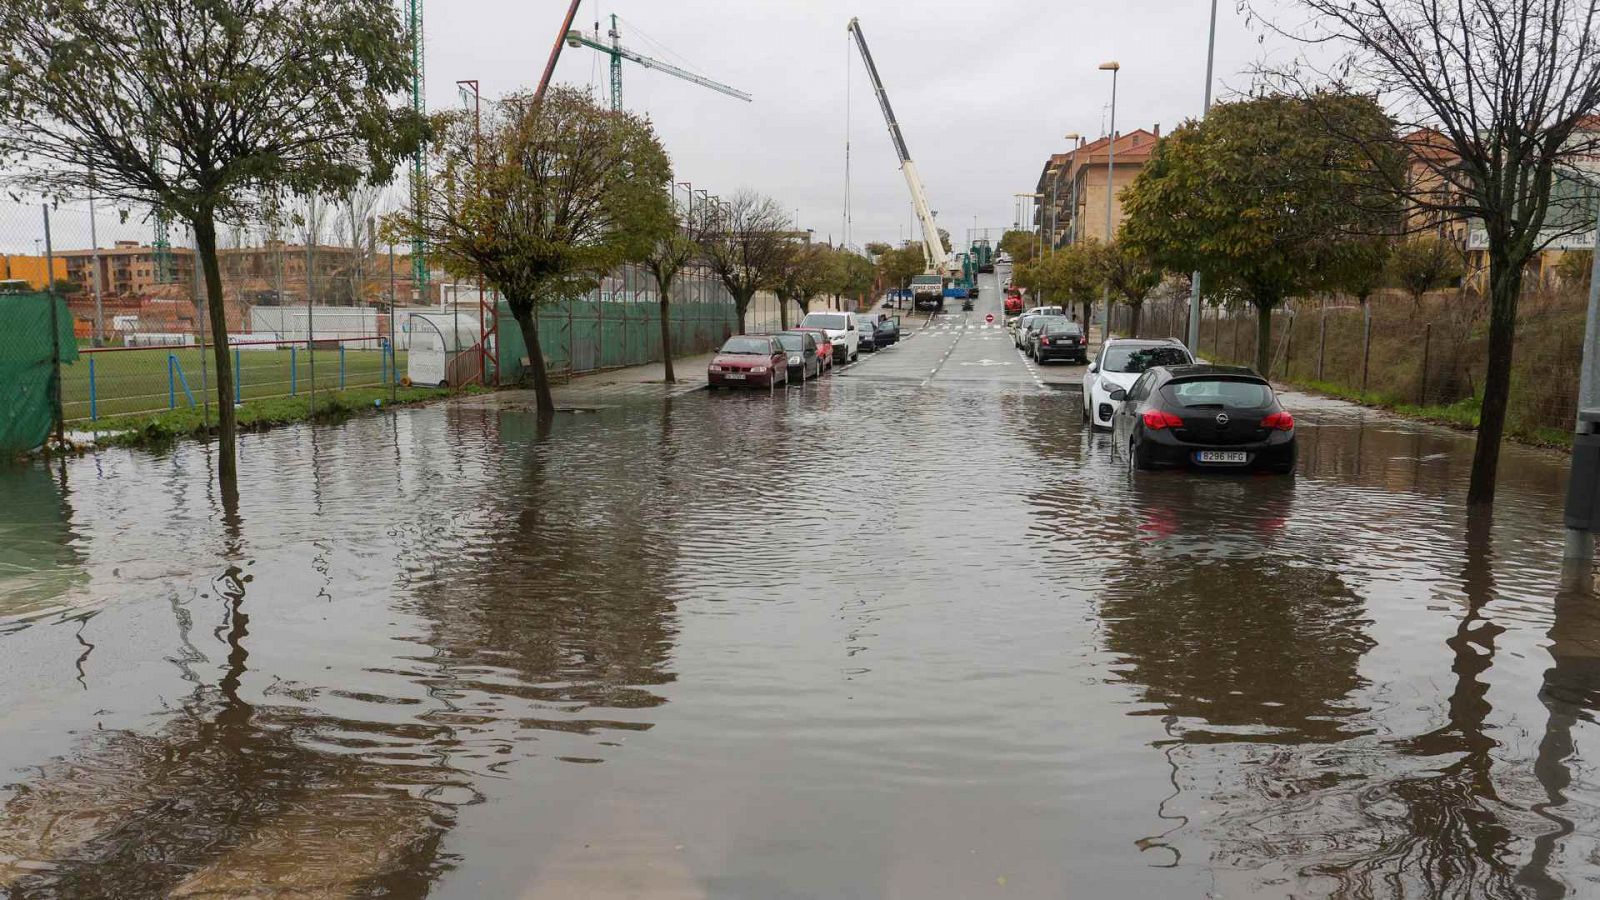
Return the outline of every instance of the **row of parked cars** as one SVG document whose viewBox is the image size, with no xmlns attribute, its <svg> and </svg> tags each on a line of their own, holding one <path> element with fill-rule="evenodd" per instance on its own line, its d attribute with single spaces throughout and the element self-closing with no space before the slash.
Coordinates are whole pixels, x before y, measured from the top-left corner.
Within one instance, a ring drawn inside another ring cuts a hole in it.
<svg viewBox="0 0 1600 900">
<path fill-rule="evenodd" d="M 777 333 L 738 335 L 728 338 L 709 364 L 707 374 L 709 387 L 757 387 L 771 389 L 781 384 L 797 383 L 820 376 L 835 366 L 856 361 L 862 351 L 872 352 L 898 343 L 900 336 L 899 317 L 873 313 L 819 311 L 807 314 L 795 328 Z"/>
<path fill-rule="evenodd" d="M 1088 362 L 1088 335 L 1079 323 L 1071 318 L 1061 306 L 1040 306 L 1026 311 L 1008 322 L 1017 348 L 1040 364 L 1061 360 L 1073 363 L 1084 364 Z"/>
<path fill-rule="evenodd" d="M 1088 365 L 1083 375 L 1081 415 L 1091 430 L 1110 430 L 1114 444 L 1134 468 L 1252 469 L 1280 473 L 1292 472 L 1298 459 L 1293 415 L 1283 407 L 1270 383 L 1251 368 L 1200 363 L 1183 343 L 1175 339 L 1148 340 L 1112 338 L 1103 342 L 1092 362 L 1089 358 L 1087 333 L 1060 307 L 1021 309 L 1019 299 L 1008 291 L 1006 312 L 1016 316 L 1008 322 L 1018 349 L 1041 363 L 1057 358 Z"/>
</svg>

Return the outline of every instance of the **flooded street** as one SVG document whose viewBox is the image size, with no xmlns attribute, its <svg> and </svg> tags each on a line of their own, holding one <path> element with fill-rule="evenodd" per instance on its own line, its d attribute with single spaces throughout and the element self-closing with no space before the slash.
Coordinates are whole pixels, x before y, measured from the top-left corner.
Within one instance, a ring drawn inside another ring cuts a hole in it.
<svg viewBox="0 0 1600 900">
<path fill-rule="evenodd" d="M 1600 601 L 1559 577 L 1564 458 L 1508 446 L 1494 527 L 1468 530 L 1463 507 L 1471 438 L 1308 397 L 1285 395 L 1300 428 L 1300 474 L 1291 478 L 1130 474 L 1105 435 L 1089 433 L 1060 367 L 1038 375 L 978 313 L 944 322 L 849 370 L 775 395 L 614 389 L 546 426 L 508 394 L 244 438 L 239 521 L 223 520 L 207 447 L 187 442 L 164 454 L 115 451 L 5 473 L 0 541 L 0 896 L 296 896 L 787 898 L 1342 896 L 1583 897 L 1600 893 L 1600 776 L 1583 751 L 1600 736 Z"/>
</svg>

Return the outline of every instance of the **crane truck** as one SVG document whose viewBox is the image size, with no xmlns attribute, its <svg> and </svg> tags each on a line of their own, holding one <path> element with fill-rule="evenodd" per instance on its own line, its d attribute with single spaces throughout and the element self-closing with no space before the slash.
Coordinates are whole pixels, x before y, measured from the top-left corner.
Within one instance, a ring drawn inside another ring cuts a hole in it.
<svg viewBox="0 0 1600 900">
<path fill-rule="evenodd" d="M 857 18 L 851 18 L 847 30 L 855 39 L 889 130 L 921 229 L 926 266 L 924 274 L 913 277 L 911 287 L 915 309 L 943 310 L 944 288 L 950 273 L 950 257 L 945 251 L 917 169 L 912 160 Z"/>
</svg>

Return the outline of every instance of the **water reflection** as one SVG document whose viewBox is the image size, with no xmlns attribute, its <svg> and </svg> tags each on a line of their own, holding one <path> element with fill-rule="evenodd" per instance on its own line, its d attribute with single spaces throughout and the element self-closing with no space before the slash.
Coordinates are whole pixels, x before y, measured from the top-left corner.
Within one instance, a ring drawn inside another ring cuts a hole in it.
<svg viewBox="0 0 1600 900">
<path fill-rule="evenodd" d="M 28 621 L 59 609 L 59 600 L 86 577 L 76 535 L 71 525 L 72 511 L 67 460 L 33 461 L 0 467 L 0 508 L 7 512 L 0 524 L 0 634 L 22 627 Z"/>
</svg>

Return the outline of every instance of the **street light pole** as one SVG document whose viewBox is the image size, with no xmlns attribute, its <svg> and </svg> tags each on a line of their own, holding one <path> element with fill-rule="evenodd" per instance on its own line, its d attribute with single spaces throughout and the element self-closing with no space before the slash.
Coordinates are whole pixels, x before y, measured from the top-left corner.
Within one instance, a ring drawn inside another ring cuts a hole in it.
<svg viewBox="0 0 1600 900">
<path fill-rule="evenodd" d="M 1197 352 L 1199 345 L 1200 313 L 1202 302 L 1202 273 L 1197 269 L 1192 274 L 1189 322 L 1187 332 L 1187 344 L 1191 353 Z M 1207 116 L 1211 105 L 1217 13 L 1217 0 L 1212 0 L 1211 6 L 1203 113 L 1202 123 Z"/>
<path fill-rule="evenodd" d="M 1069 227 L 1075 232 L 1076 214 L 1077 210 L 1076 203 L 1076 183 L 1075 172 L 1077 155 L 1082 143 L 1082 136 L 1078 133 L 1074 132 L 1064 135 L 1064 139 L 1071 141 L 1073 145 L 1072 156 L 1068 164 L 1068 173 L 1072 178 L 1069 188 L 1069 202 L 1072 206 L 1069 216 Z M 1075 242 L 1069 239 L 1068 244 Z"/>
<path fill-rule="evenodd" d="M 1108 152 L 1108 161 L 1105 240 L 1108 249 L 1113 241 L 1114 156 L 1114 148 L 1116 136 L 1115 119 L 1118 75 L 1120 71 L 1120 63 L 1112 61 L 1099 65 L 1100 70 L 1111 71 L 1113 79 L 1110 112 L 1110 125 L 1107 148 Z M 1106 317 L 1106 327 L 1109 327 L 1109 284 L 1103 284 L 1102 303 Z M 1092 311 L 1088 322 L 1083 323 L 1086 330 L 1092 327 Z"/>
</svg>

